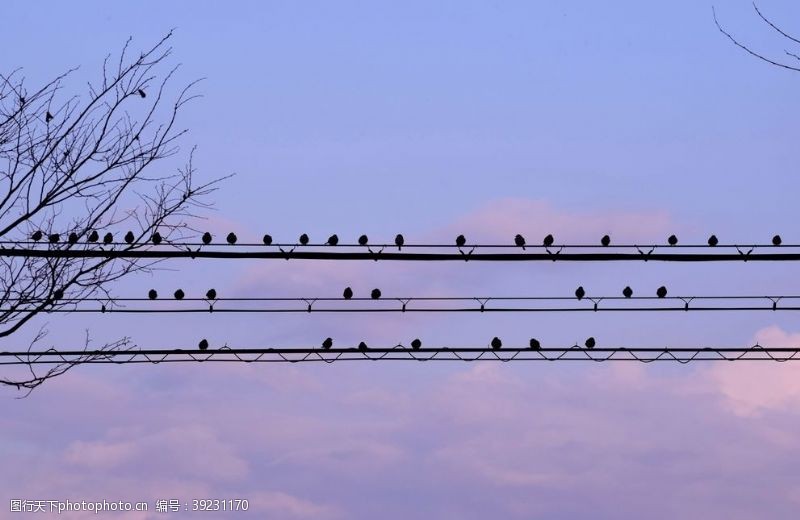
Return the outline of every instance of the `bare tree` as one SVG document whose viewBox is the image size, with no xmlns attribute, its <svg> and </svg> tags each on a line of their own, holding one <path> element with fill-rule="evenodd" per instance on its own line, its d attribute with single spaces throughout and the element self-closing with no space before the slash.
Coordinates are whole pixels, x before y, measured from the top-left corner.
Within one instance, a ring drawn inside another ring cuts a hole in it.
<svg viewBox="0 0 800 520">
<path fill-rule="evenodd" d="M 148 50 L 130 57 L 130 38 L 116 59 L 107 56 L 102 67 L 102 82 L 88 85 L 88 95 L 62 98 L 62 93 L 75 68 L 36 89 L 28 89 L 20 68 L 0 77 L 0 247 L 13 247 L 20 241 L 32 242 L 28 246 L 62 249 L 91 248 L 141 249 L 163 240 L 164 245 L 184 237 L 196 210 L 210 206 L 203 198 L 214 190 L 218 179 L 199 186 L 193 182 L 194 169 L 190 152 L 186 166 L 173 174 L 151 173 L 153 163 L 178 153 L 177 141 L 187 130 L 176 128 L 176 118 L 185 104 L 197 96 L 190 93 L 195 81 L 169 95 L 170 80 L 178 67 L 162 70 L 171 54 L 170 33 Z M 87 297 L 109 298 L 110 283 L 131 273 L 152 268 L 152 263 L 120 258 L 44 258 L 0 256 L 0 341 L 16 333 L 35 316 L 53 309 L 68 309 Z M 30 390 L 88 358 L 56 365 L 39 374 L 31 364 L 25 377 L 0 376 L 0 383 Z M 110 350 L 131 347 L 128 337 L 100 348 Z M 115 238 L 106 245 L 99 237 L 116 230 Z M 46 333 L 39 331 L 31 346 L 41 341 Z"/>
<path fill-rule="evenodd" d="M 712 7 L 714 21 L 719 31 L 738 47 L 755 57 L 765 62 L 775 66 L 789 70 L 800 72 L 800 55 L 796 52 L 792 52 L 784 48 L 785 57 L 791 59 L 790 64 L 777 58 L 770 57 L 755 51 L 750 47 L 740 42 L 722 27 L 717 18 L 715 9 Z M 764 23 L 781 36 L 784 41 L 793 45 L 800 45 L 800 40 L 786 32 L 775 24 L 762 13 L 755 2 L 753 2 L 753 7 L 757 15 Z"/>
</svg>

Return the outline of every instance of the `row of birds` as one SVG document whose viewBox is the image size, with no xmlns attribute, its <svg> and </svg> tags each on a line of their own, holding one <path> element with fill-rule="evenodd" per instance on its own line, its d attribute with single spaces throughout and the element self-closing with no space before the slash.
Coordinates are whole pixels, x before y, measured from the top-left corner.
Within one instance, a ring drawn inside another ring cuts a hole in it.
<svg viewBox="0 0 800 520">
<path fill-rule="evenodd" d="M 492 349 L 497 350 L 501 349 L 503 344 L 501 339 L 495 336 L 491 341 L 489 345 Z M 322 342 L 321 348 L 325 350 L 331 349 L 333 345 L 333 340 L 329 337 Z M 529 339 L 529 348 L 536 350 L 541 348 L 540 342 L 534 338 Z M 413 350 L 418 350 L 422 347 L 422 343 L 420 339 L 417 338 L 412 341 L 410 345 Z M 591 349 L 596 346 L 596 341 L 593 337 L 589 337 L 584 344 L 586 348 Z M 202 339 L 197 346 L 201 350 L 207 350 L 209 346 L 209 342 L 205 339 Z M 366 343 L 362 341 L 358 345 L 358 350 L 365 351 L 369 349 Z"/>
<path fill-rule="evenodd" d="M 528 245 L 525 238 L 521 234 L 517 234 L 514 239 L 515 245 L 524 249 Z M 542 241 L 542 246 L 549 247 L 555 245 L 555 237 L 549 233 Z M 334 233 L 326 240 L 325 245 L 335 246 L 339 244 L 339 237 Z M 46 236 L 40 229 L 31 234 L 31 239 L 36 242 L 42 240 Z M 88 242 L 94 243 L 99 241 L 100 237 L 98 231 L 92 231 L 87 238 Z M 402 234 L 397 234 L 394 241 L 395 245 L 400 249 L 406 243 Z M 467 243 L 466 236 L 458 235 L 455 240 L 455 246 L 464 247 Z M 205 232 L 201 238 L 203 245 L 210 245 L 213 239 L 211 233 Z M 231 232 L 226 237 L 226 242 L 231 245 L 237 244 L 238 238 L 235 233 Z M 47 240 L 51 243 L 57 243 L 62 239 L 58 233 L 46 235 Z M 125 243 L 132 243 L 137 239 L 132 231 L 128 231 L 124 237 Z M 151 237 L 152 244 L 159 245 L 162 241 L 162 236 L 156 231 Z M 113 234 L 109 232 L 104 235 L 102 242 L 107 245 L 113 243 Z M 79 235 L 73 232 L 68 235 L 68 242 L 72 244 L 79 242 Z M 706 243 L 712 247 L 718 245 L 719 241 L 715 235 L 711 235 Z M 358 245 L 367 246 L 369 242 L 368 235 L 361 235 L 358 240 Z M 304 233 L 298 239 L 299 244 L 307 245 L 311 239 Z M 604 235 L 601 239 L 601 246 L 609 246 L 611 242 L 610 235 Z M 671 246 L 678 245 L 678 239 L 674 234 L 668 237 L 667 242 Z M 271 235 L 265 234 L 262 240 L 265 245 L 270 245 L 274 242 Z M 772 239 L 772 244 L 778 246 L 782 244 L 781 235 L 775 235 Z"/>
</svg>

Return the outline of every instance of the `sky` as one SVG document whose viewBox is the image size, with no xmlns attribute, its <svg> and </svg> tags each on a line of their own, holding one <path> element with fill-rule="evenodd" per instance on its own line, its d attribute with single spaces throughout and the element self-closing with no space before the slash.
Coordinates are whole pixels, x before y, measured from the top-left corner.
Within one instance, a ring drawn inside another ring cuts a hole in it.
<svg viewBox="0 0 800 520">
<path fill-rule="evenodd" d="M 181 64 L 174 84 L 204 78 L 178 122 L 188 130 L 178 155 L 155 168 L 176 168 L 196 145 L 194 161 L 201 180 L 236 174 L 222 183 L 200 228 L 257 242 L 264 233 L 288 242 L 305 232 L 321 241 L 333 232 L 350 242 L 363 233 L 383 242 L 402 232 L 408 242 L 449 241 L 462 232 L 473 241 L 509 242 L 520 232 L 533 242 L 550 233 L 564 241 L 595 243 L 607 232 L 616 242 L 663 242 L 674 232 L 683 243 L 703 243 L 712 232 L 723 242 L 764 243 L 779 232 L 786 243 L 800 243 L 796 146 L 800 75 L 762 63 L 737 48 L 715 28 L 711 2 L 466 1 L 416 2 L 31 2 L 5 0 L 0 38 L 0 72 L 22 67 L 31 86 L 76 66 L 70 92 L 85 95 L 85 83 L 98 80 L 104 56 L 117 53 L 130 35 L 134 50 L 147 48 L 174 27 L 172 64 Z M 800 424 L 800 370 L 790 363 L 624 364 L 569 363 L 467 364 L 340 363 L 327 366 L 83 366 L 49 382 L 22 400 L 14 389 L 0 389 L 0 508 L 14 498 L 88 500 L 249 499 L 250 511 L 215 518 L 482 518 L 541 519 L 794 518 L 800 502 L 796 432 Z M 797 346 L 800 329 L 789 312 L 657 314 L 333 316 L 44 316 L 1 344 L 3 351 L 27 343 L 45 325 L 48 346 L 79 345 L 87 330 L 98 345 L 128 335 L 141 347 L 189 346 L 206 337 L 213 346 L 307 346 L 330 336 L 340 345 L 392 345 L 419 337 L 428 345 L 485 345 L 494 335 L 513 345 L 537 336 L 545 345 L 572 345 L 594 335 L 600 345 L 677 346 Z M 627 284 L 643 295 L 665 284 L 672 294 L 799 294 L 794 265 L 453 264 L 208 261 L 167 263 L 164 270 L 123 279 L 112 290 L 120 296 L 142 296 L 151 288 L 200 295 L 213 286 L 221 296 L 338 296 L 346 285 L 362 296 L 378 286 L 386 296 L 571 295 L 579 284 L 591 295 L 619 293 Z M 771 57 L 794 49 L 760 21 L 748 0 L 713 3 L 725 29 Z M 759 8 L 788 31 L 800 35 L 800 3 L 762 0 Z M 152 513 L 108 516 L 139 520 L 193 515 Z"/>
</svg>

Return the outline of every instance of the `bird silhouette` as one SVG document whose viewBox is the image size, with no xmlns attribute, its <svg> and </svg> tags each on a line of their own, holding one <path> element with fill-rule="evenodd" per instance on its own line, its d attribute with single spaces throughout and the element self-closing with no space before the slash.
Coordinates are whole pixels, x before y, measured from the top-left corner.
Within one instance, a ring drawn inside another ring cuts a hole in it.
<svg viewBox="0 0 800 520">
<path fill-rule="evenodd" d="M 708 239 L 708 245 L 712 247 L 717 246 L 719 242 L 717 237 L 716 236 L 712 234 Z"/>
<path fill-rule="evenodd" d="M 98 231 L 94 230 L 93 230 L 87 238 L 88 241 L 93 243 L 98 241 L 99 237 Z"/>
<path fill-rule="evenodd" d="M 633 291 L 630 286 L 626 286 L 623 290 L 623 292 L 622 292 L 625 298 L 631 298 L 633 294 Z"/>
<path fill-rule="evenodd" d="M 151 289 L 150 291 L 149 289 L 148 295 L 149 299 L 154 300 L 158 297 L 157 291 L 153 289 Z"/>
<path fill-rule="evenodd" d="M 322 346 L 322 348 L 327 350 L 331 348 L 333 344 L 333 342 L 332 338 L 328 337 L 323 341 Z"/>
<path fill-rule="evenodd" d="M 209 345 L 208 341 L 206 339 L 202 339 L 199 343 L 198 346 L 200 350 L 207 350 Z"/>
<path fill-rule="evenodd" d="M 665 298 L 668 292 L 666 287 L 664 286 L 662 286 L 657 289 L 657 293 L 658 298 Z"/>
<path fill-rule="evenodd" d="M 364 351 L 368 349 L 368 347 L 365 342 L 363 342 L 363 341 L 359 343 L 358 348 L 359 350 Z"/>
<path fill-rule="evenodd" d="M 395 238 L 395 245 L 399 248 L 397 249 L 401 249 L 404 244 L 404 238 L 402 234 L 397 234 Z"/>
<path fill-rule="evenodd" d="M 772 244 L 775 246 L 780 246 L 782 242 L 780 235 L 775 235 L 772 240 Z"/>
<path fill-rule="evenodd" d="M 601 245 L 605 247 L 609 246 L 611 241 L 611 240 L 609 235 L 604 235 L 601 239 Z"/>
<path fill-rule="evenodd" d="M 523 251 L 525 249 L 525 245 L 526 243 L 525 239 L 521 234 L 517 234 L 514 239 L 515 245 L 523 248 Z"/>
<path fill-rule="evenodd" d="M 152 243 L 155 245 L 159 245 L 162 241 L 162 237 L 159 232 L 154 232 L 151 238 Z"/>
<path fill-rule="evenodd" d="M 146 96 L 146 94 L 143 89 L 141 89 L 141 88 L 137 90 L 138 95 L 142 98 L 145 98 Z"/>
<path fill-rule="evenodd" d="M 381 293 L 380 289 L 376 288 L 371 291 L 371 298 L 374 299 L 378 299 L 381 297 Z"/>
<path fill-rule="evenodd" d="M 272 244 L 272 236 L 268 234 L 265 234 L 262 240 L 265 246 L 266 244 L 267 246 Z"/>
<path fill-rule="evenodd" d="M 531 338 L 529 342 L 530 349 L 537 350 L 541 348 L 540 342 L 536 338 Z"/>
<path fill-rule="evenodd" d="M 554 238 L 552 234 L 548 234 L 543 240 L 543 245 L 547 247 L 552 246 L 554 242 Z"/>
<path fill-rule="evenodd" d="M 308 235 L 304 233 L 299 238 L 299 243 L 302 245 L 307 245 L 309 242 L 309 237 Z"/>
<path fill-rule="evenodd" d="M 353 296 L 353 292 L 351 288 L 350 287 L 346 287 L 343 292 L 343 297 L 348 300 L 352 298 Z"/>
<path fill-rule="evenodd" d="M 56 289 L 53 294 L 54 299 L 62 299 L 64 295 L 64 291 L 61 289 Z"/>
<path fill-rule="evenodd" d="M 112 243 L 113 241 L 113 237 L 112 233 L 109 232 L 105 234 L 103 238 L 103 243 L 107 245 Z"/>
<path fill-rule="evenodd" d="M 52 114 L 48 111 L 47 110 L 45 118 L 45 122 L 48 123 L 54 118 Z"/>
<path fill-rule="evenodd" d="M 232 232 L 231 232 L 227 235 L 226 240 L 230 245 L 234 245 L 237 241 L 237 236 Z"/>
<path fill-rule="evenodd" d="M 202 243 L 206 245 L 210 244 L 212 240 L 212 236 L 209 232 L 205 232 L 202 236 Z"/>
<path fill-rule="evenodd" d="M 339 239 L 337 235 L 333 233 L 328 239 L 326 243 L 327 245 L 334 246 L 338 245 Z"/>
<path fill-rule="evenodd" d="M 585 344 L 586 348 L 591 349 L 595 347 L 596 343 L 596 341 L 594 337 L 590 337 L 586 340 Z"/>
<path fill-rule="evenodd" d="M 79 238 L 76 232 L 71 232 L 68 237 L 68 242 L 71 244 L 76 244 Z"/>
<path fill-rule="evenodd" d="M 575 295 L 579 301 L 580 300 L 586 295 L 584 288 L 581 286 L 580 286 L 576 289 L 575 294 Z"/>
<path fill-rule="evenodd" d="M 359 237 L 358 241 L 359 245 L 363 246 L 367 245 L 368 241 L 368 239 L 367 235 L 363 234 Z"/>
<path fill-rule="evenodd" d="M 494 337 L 491 341 L 491 347 L 496 350 L 501 348 L 502 346 L 502 342 L 498 337 Z"/>
<path fill-rule="evenodd" d="M 421 348 L 422 344 L 419 338 L 412 340 L 411 345 L 412 349 L 417 350 L 418 350 Z"/>
<path fill-rule="evenodd" d="M 466 239 L 464 235 L 458 235 L 458 237 L 456 239 L 456 245 L 459 247 L 463 247 L 466 243 Z"/>
<path fill-rule="evenodd" d="M 675 246 L 678 242 L 678 240 L 676 236 L 674 235 L 670 235 L 668 238 L 668 244 L 671 246 Z"/>
<path fill-rule="evenodd" d="M 38 241 L 37 242 L 41 240 L 43 236 L 43 232 L 39 230 L 37 230 L 31 235 L 31 239 L 34 241 Z"/>
<path fill-rule="evenodd" d="M 135 237 L 132 231 L 128 231 L 124 237 L 125 242 L 129 244 L 131 244 L 135 239 Z"/>
<path fill-rule="evenodd" d="M 26 98 L 24 96 L 20 96 L 19 99 L 21 105 L 24 105 L 26 101 Z"/>
<path fill-rule="evenodd" d="M 208 290 L 206 294 L 206 298 L 209 300 L 215 300 L 217 297 L 217 293 L 215 289 L 212 288 Z"/>
<path fill-rule="evenodd" d="M 178 300 L 182 300 L 184 298 L 185 294 L 181 289 L 177 289 L 174 294 L 174 298 Z"/>
<path fill-rule="evenodd" d="M 58 243 L 60 239 L 60 235 L 56 233 L 48 235 L 48 241 L 51 243 Z"/>
</svg>

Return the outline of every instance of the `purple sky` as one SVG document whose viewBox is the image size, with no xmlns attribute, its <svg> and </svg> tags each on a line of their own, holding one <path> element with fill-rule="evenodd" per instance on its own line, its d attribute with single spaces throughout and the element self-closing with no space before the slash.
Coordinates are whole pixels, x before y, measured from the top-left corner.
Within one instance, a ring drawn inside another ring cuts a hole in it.
<svg viewBox="0 0 800 520">
<path fill-rule="evenodd" d="M 476 241 L 510 242 L 518 232 L 535 242 L 549 232 L 566 242 L 596 242 L 607 232 L 617 241 L 661 242 L 674 232 L 685 242 L 700 242 L 713 232 L 724 242 L 764 242 L 779 232 L 787 243 L 800 243 L 796 145 L 800 75 L 768 66 L 738 50 L 717 31 L 707 2 L 228 2 L 28 2 L 3 2 L 0 71 L 22 66 L 32 85 L 78 64 L 74 89 L 97 77 L 103 57 L 132 35 L 138 51 L 176 26 L 174 60 L 183 64 L 177 81 L 207 77 L 181 122 L 189 129 L 179 161 L 197 144 L 196 164 L 205 179 L 236 172 L 215 195 L 216 208 L 201 225 L 219 237 L 235 230 L 242 240 L 257 240 L 265 231 L 286 242 L 305 232 L 318 239 L 335 232 L 349 243 L 362 233 L 382 242 L 403 231 L 408 241 L 451 240 L 461 232 Z M 126 500 L 248 498 L 252 511 L 229 518 L 379 518 L 706 519 L 795 518 L 800 504 L 797 431 L 800 426 L 800 369 L 790 364 L 413 364 L 345 363 L 326 366 L 82 366 L 19 400 L 11 390 L 0 391 L 0 514 L 4 519 L 11 498 Z M 48 345 L 75 345 L 88 328 L 97 344 L 128 334 L 143 347 L 190 346 L 203 337 L 232 346 L 315 345 L 328 335 L 341 344 L 393 345 L 419 336 L 429 345 L 485 344 L 496 334 L 512 345 L 535 335 L 547 345 L 571 345 L 593 335 L 604 345 L 798 345 L 800 329 L 788 313 L 623 315 L 260 316 L 44 317 L 0 345 L 0 350 L 25 345 L 43 324 L 49 328 Z M 648 294 L 663 284 L 675 295 L 799 293 L 795 265 L 499 265 L 207 261 L 172 264 L 177 269 L 123 280 L 113 292 L 138 297 L 153 287 L 166 294 L 181 286 L 191 296 L 215 287 L 220 295 L 337 296 L 350 284 L 359 295 L 379 286 L 386 296 L 570 295 L 579 284 L 590 294 L 617 294 L 626 284 Z M 759 21 L 748 0 L 717 2 L 717 15 L 729 30 L 758 49 L 782 57 L 785 43 Z M 761 10 L 798 35 L 800 3 L 762 0 Z M 154 514 L 113 518 L 192 517 Z"/>
</svg>

